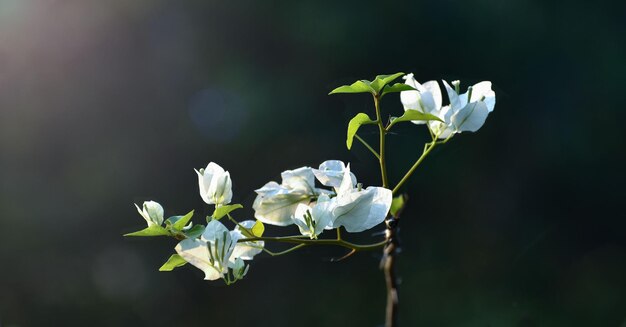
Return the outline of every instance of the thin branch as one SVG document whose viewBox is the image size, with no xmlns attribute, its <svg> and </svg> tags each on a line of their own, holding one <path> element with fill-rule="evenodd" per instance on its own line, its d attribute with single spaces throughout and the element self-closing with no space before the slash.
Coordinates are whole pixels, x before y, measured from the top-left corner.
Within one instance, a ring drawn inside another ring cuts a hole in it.
<svg viewBox="0 0 626 327">
<path fill-rule="evenodd" d="M 338 262 L 343 260 L 346 259 L 351 256 L 355 253 L 356 253 L 356 250 L 353 249 L 345 255 L 337 259 L 333 258 L 332 257 L 331 262 Z"/>
<path fill-rule="evenodd" d="M 357 134 L 355 134 L 355 138 L 361 142 L 379 161 L 380 159 L 380 157 L 378 153 L 363 139 Z"/>
<path fill-rule="evenodd" d="M 316 245 L 334 245 L 343 247 L 357 251 L 366 251 L 378 249 L 384 247 L 387 241 L 382 241 L 377 243 L 361 245 L 348 242 L 343 240 L 333 239 L 305 239 L 289 237 L 253 237 L 251 238 L 246 238 L 240 239 L 236 242 L 245 242 L 260 241 L 277 242 L 297 244 Z"/>
<path fill-rule="evenodd" d="M 278 256 L 282 255 L 287 254 L 300 248 L 307 246 L 307 244 L 299 244 L 295 246 L 290 248 L 283 251 L 277 252 L 273 252 L 264 248 L 263 247 L 263 251 L 267 253 L 272 256 Z"/>
</svg>

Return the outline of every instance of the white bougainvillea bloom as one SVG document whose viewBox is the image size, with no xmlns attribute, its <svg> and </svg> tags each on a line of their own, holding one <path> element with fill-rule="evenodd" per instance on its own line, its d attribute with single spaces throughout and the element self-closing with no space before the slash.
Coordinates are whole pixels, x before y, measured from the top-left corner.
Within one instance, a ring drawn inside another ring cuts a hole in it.
<svg viewBox="0 0 626 327">
<path fill-rule="evenodd" d="M 231 268 L 232 268 L 233 276 L 237 279 L 241 279 L 246 275 L 248 271 L 250 266 L 245 264 L 243 259 L 241 258 L 237 258 Z"/>
<path fill-rule="evenodd" d="M 136 208 L 139 213 L 146 221 L 148 226 L 152 226 L 155 225 L 160 226 L 163 222 L 164 210 L 160 204 L 154 201 L 147 201 L 143 203 L 141 210 L 135 203 Z"/>
<path fill-rule="evenodd" d="M 266 184 L 261 188 L 254 191 L 258 194 L 253 204 L 253 208 L 255 211 L 255 217 L 263 223 L 280 226 L 286 226 L 294 223 L 292 218 L 299 203 L 308 204 L 310 200 L 322 192 L 315 188 L 315 179 L 311 167 L 302 167 L 294 170 L 287 170 L 281 174 L 282 181 L 281 185 L 273 181 Z"/>
<path fill-rule="evenodd" d="M 212 220 L 207 225 L 200 239 L 186 239 L 178 243 L 175 249 L 178 254 L 189 263 L 203 271 L 205 274 L 205 280 L 216 280 L 222 278 L 227 273 L 229 268 L 235 267 L 239 259 L 244 259 L 233 256 L 240 234 L 233 231 L 229 231 L 223 224 L 216 220 Z"/>
<path fill-rule="evenodd" d="M 443 82 L 450 100 L 450 105 L 443 107 L 438 116 L 444 122 L 430 121 L 429 126 L 433 132 L 440 139 L 445 139 L 451 136 L 451 134 L 465 132 L 463 131 L 475 132 L 483 126 L 489 113 L 493 111 L 496 102 L 495 93 L 491 88 L 491 82 L 485 81 L 476 84 L 468 88 L 468 91 L 462 94 L 458 93 L 460 81 L 453 81 L 454 89 L 444 80 Z"/>
<path fill-rule="evenodd" d="M 366 189 L 361 189 L 354 184 L 348 174 L 345 174 L 340 186 L 336 189 L 337 197 L 332 200 L 336 201 L 333 206 L 333 223 L 332 227 L 336 228 L 342 226 L 349 232 L 360 232 L 371 228 L 383 222 L 387 215 L 391 206 L 392 198 L 392 191 L 382 187 L 369 187 Z M 349 172 L 349 164 L 345 169 Z"/>
<path fill-rule="evenodd" d="M 312 169 L 313 173 L 317 179 L 322 185 L 330 187 L 339 187 L 343 179 L 346 168 L 345 164 L 341 161 L 337 160 L 328 160 L 319 165 L 319 169 Z M 349 171 L 352 180 L 355 185 L 356 183 L 356 177 Z"/>
<path fill-rule="evenodd" d="M 318 235 L 331 226 L 334 220 L 333 211 L 336 201 L 333 197 L 331 200 L 327 194 L 321 194 L 315 203 L 310 206 L 302 203 L 297 206 L 293 219 L 295 223 L 299 228 L 302 235 L 308 236 L 312 239 L 316 239 Z"/>
<path fill-rule="evenodd" d="M 264 245 L 264 241 L 253 241 L 249 242 L 241 242 L 237 243 L 233 251 L 231 258 L 239 258 L 243 260 L 252 260 L 254 256 L 262 252 Z M 241 227 L 250 231 L 253 227 L 255 225 L 255 221 L 251 220 L 246 220 L 239 223 L 239 226 L 235 227 L 235 230 L 231 231 L 231 234 L 236 236 L 239 239 L 243 239 L 247 237 L 242 231 Z"/>
<path fill-rule="evenodd" d="M 412 73 L 404 76 L 405 84 L 406 84 L 416 89 L 417 90 L 405 91 L 400 92 L 400 97 L 405 111 L 408 110 L 416 110 L 423 113 L 432 114 L 437 116 L 442 106 L 442 95 L 440 87 L 436 81 L 429 81 L 422 84 L 416 81 Z M 415 124 L 424 124 L 426 121 L 411 121 Z"/>
<path fill-rule="evenodd" d="M 229 172 L 224 170 L 221 166 L 213 162 L 210 162 L 205 169 L 201 169 L 200 171 L 196 170 L 198 177 L 200 194 L 203 200 L 208 204 L 213 204 L 217 206 L 228 204 L 232 198 L 232 183 Z"/>
</svg>

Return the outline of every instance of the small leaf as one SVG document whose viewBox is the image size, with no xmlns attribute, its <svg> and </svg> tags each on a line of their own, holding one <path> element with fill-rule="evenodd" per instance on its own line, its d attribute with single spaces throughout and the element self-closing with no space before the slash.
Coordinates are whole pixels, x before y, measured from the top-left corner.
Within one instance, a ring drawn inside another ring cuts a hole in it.
<svg viewBox="0 0 626 327">
<path fill-rule="evenodd" d="M 405 74 L 401 72 L 399 72 L 399 73 L 387 75 L 379 75 L 371 82 L 371 86 L 378 95 L 382 89 L 388 84 L 399 77 Z"/>
<path fill-rule="evenodd" d="M 193 210 L 187 214 L 183 216 L 179 215 L 175 216 L 172 216 L 165 220 L 166 227 L 168 228 L 172 228 L 178 231 L 182 230 L 188 223 L 192 216 L 194 211 Z"/>
<path fill-rule="evenodd" d="M 390 213 L 392 216 L 397 218 L 400 214 L 404 208 L 406 204 L 407 196 L 403 194 L 400 195 L 396 197 L 394 197 L 391 204 Z"/>
<path fill-rule="evenodd" d="M 367 114 L 363 113 L 359 113 L 351 119 L 348 125 L 347 134 L 346 144 L 348 149 L 351 149 L 354 137 L 361 125 L 366 124 L 372 124 L 377 123 L 371 119 Z"/>
<path fill-rule="evenodd" d="M 243 208 L 244 207 L 240 204 L 234 204 L 230 205 L 226 205 L 218 207 L 217 207 L 212 215 L 212 218 L 218 220 L 222 218 L 231 212 L 237 209 Z"/>
<path fill-rule="evenodd" d="M 183 216 L 172 225 L 173 228 L 179 231 L 181 230 L 188 224 L 192 217 L 194 213 L 194 210 L 192 210 L 184 216 Z"/>
<path fill-rule="evenodd" d="M 160 226 L 156 225 L 152 225 L 142 230 L 130 233 L 124 234 L 124 236 L 150 237 L 151 236 L 167 236 L 171 234 L 164 228 Z"/>
<path fill-rule="evenodd" d="M 423 113 L 417 110 L 415 110 L 409 109 L 411 110 L 406 110 L 404 114 L 401 116 L 397 118 L 392 121 L 393 124 L 400 122 L 407 121 L 415 121 L 413 120 L 428 121 L 433 120 L 442 121 L 439 117 L 429 114 Z"/>
<path fill-rule="evenodd" d="M 346 85 L 336 88 L 329 93 L 329 95 L 333 94 L 342 93 L 368 93 L 375 94 L 375 92 L 370 85 L 370 82 L 365 80 L 359 80 L 350 85 Z"/>
<path fill-rule="evenodd" d="M 196 238 L 200 236 L 204 232 L 205 228 L 205 226 L 200 224 L 196 224 L 198 225 L 195 225 L 188 230 L 183 232 L 186 237 L 189 238 Z"/>
<path fill-rule="evenodd" d="M 378 79 L 382 80 L 385 84 L 385 85 L 391 82 L 401 76 L 405 74 L 406 73 L 400 72 L 398 72 L 398 73 L 386 75 L 380 75 L 376 76 L 376 79 Z"/>
<path fill-rule="evenodd" d="M 174 254 L 170 256 L 170 257 L 159 269 L 159 271 L 171 271 L 176 268 L 179 267 L 183 266 L 188 263 L 181 256 L 177 254 Z"/>
<path fill-rule="evenodd" d="M 253 226 L 251 230 L 252 234 L 256 237 L 262 237 L 263 234 L 265 229 L 264 225 L 261 221 L 257 220 Z"/>
<path fill-rule="evenodd" d="M 415 88 L 414 88 L 409 85 L 402 83 L 397 83 L 393 85 L 386 85 L 383 90 L 381 97 L 389 93 L 394 93 L 398 92 L 415 90 Z"/>
</svg>

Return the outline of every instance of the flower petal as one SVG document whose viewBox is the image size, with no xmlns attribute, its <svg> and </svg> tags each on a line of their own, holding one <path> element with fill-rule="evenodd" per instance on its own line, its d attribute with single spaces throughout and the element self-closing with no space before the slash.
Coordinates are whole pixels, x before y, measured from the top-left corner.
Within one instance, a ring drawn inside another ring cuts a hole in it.
<svg viewBox="0 0 626 327">
<path fill-rule="evenodd" d="M 484 102 L 480 101 L 481 102 L 473 102 L 468 104 L 461 110 L 453 115 L 451 119 L 452 124 L 458 132 L 467 131 L 474 132 L 481 128 L 485 121 L 489 113 L 487 106 Z"/>
<path fill-rule="evenodd" d="M 311 167 L 303 167 L 292 170 L 288 170 L 281 173 L 282 185 L 289 189 L 296 190 L 300 190 L 309 193 L 314 194 L 315 186 L 315 178 Z"/>
<path fill-rule="evenodd" d="M 342 181 L 346 167 L 342 161 L 338 160 L 328 160 L 319 165 L 319 169 L 313 169 L 313 173 L 322 185 L 330 187 L 339 187 Z M 351 173 L 350 173 L 353 180 L 356 185 L 356 177 Z"/>
<path fill-rule="evenodd" d="M 176 252 L 186 261 L 203 271 L 205 274 L 205 280 L 216 280 L 222 278 L 223 274 L 209 261 L 210 255 L 206 242 L 196 239 L 187 239 L 178 243 L 178 244 L 175 248 Z"/>
<path fill-rule="evenodd" d="M 371 228 L 383 222 L 389 211 L 392 200 L 392 194 L 391 190 L 380 187 L 370 187 L 365 190 L 349 194 L 337 200 L 337 206 L 333 211 L 335 218 L 333 225 L 335 227 L 343 226 L 349 232 L 360 232 Z"/>
<path fill-rule="evenodd" d="M 252 260 L 254 256 L 262 252 L 263 251 L 264 243 L 263 241 L 253 241 L 249 242 L 240 242 L 236 243 L 235 247 L 232 254 L 230 258 L 231 264 L 235 260 L 239 258 L 246 260 Z M 235 230 L 231 231 L 231 238 L 238 240 L 246 238 L 246 237 L 241 231 L 240 227 L 238 225 Z M 249 230 L 255 225 L 255 221 L 251 220 L 245 220 L 238 224 Z"/>
</svg>

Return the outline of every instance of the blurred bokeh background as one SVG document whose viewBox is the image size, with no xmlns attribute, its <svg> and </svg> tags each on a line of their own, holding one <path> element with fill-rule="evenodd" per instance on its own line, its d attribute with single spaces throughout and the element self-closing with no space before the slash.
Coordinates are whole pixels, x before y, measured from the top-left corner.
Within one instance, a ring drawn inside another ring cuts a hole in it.
<svg viewBox="0 0 626 327">
<path fill-rule="evenodd" d="M 377 165 L 359 143 L 350 152 L 344 147 L 345 123 L 357 112 L 373 110 L 368 96 L 326 96 L 336 86 L 383 73 L 414 72 L 418 80 L 461 79 L 465 86 L 491 79 L 498 98 L 495 110 L 479 133 L 460 135 L 430 156 L 406 189 L 412 198 L 402 220 L 401 291 L 401 322 L 406 326 L 626 326 L 626 245 L 624 152 L 625 148 L 626 2 L 489 0 L 465 1 L 164 1 L 0 0 L 0 326 L 379 326 L 384 320 L 384 281 L 377 267 L 380 253 L 361 253 L 337 264 L 329 261 L 345 252 L 331 248 L 311 248 L 280 258 L 261 256 L 254 261 L 247 279 L 231 287 L 203 281 L 201 271 L 188 266 L 168 274 L 156 271 L 173 251 L 173 239 L 125 239 L 121 235 L 145 226 L 132 205 L 151 198 L 165 205 L 166 215 L 210 211 L 198 195 L 195 169 L 215 160 L 232 173 L 236 201 L 247 206 L 237 217 L 250 218 L 254 190 L 285 170 L 334 158 L 350 162 L 359 179 L 368 184 L 378 183 Z M 428 133 L 421 127 L 406 125 L 389 138 L 391 179 L 396 182 L 419 154 Z M 398 115 L 402 110 L 397 96 L 387 96 L 382 104 L 385 115 Z M 353 238 L 363 242 L 380 237 L 366 233 Z M 374 138 L 373 129 L 360 133 L 366 138 Z"/>
</svg>

